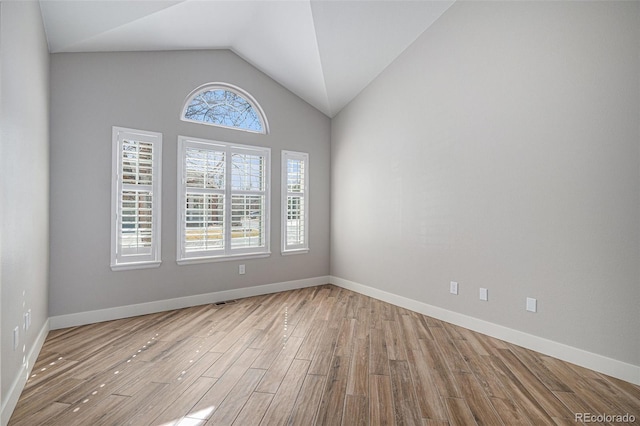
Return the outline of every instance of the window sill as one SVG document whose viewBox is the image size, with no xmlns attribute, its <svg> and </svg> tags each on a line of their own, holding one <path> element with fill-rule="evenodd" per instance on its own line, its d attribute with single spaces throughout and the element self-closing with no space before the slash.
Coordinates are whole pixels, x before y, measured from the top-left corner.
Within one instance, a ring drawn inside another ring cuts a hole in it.
<svg viewBox="0 0 640 426">
<path fill-rule="evenodd" d="M 112 271 L 122 271 L 127 270 L 144 269 L 157 268 L 161 265 L 162 261 L 151 261 L 147 262 L 134 262 L 130 263 L 112 264 L 111 267 Z"/>
<path fill-rule="evenodd" d="M 280 253 L 284 256 L 301 254 L 305 254 L 309 252 L 310 250 L 307 248 L 303 249 L 295 249 L 283 251 Z"/>
<path fill-rule="evenodd" d="M 177 265 L 186 265 L 204 263 L 222 262 L 229 261 L 249 259 L 264 258 L 271 256 L 271 252 L 262 252 L 264 253 L 230 255 L 210 257 L 201 257 L 187 258 L 177 259 Z"/>
</svg>

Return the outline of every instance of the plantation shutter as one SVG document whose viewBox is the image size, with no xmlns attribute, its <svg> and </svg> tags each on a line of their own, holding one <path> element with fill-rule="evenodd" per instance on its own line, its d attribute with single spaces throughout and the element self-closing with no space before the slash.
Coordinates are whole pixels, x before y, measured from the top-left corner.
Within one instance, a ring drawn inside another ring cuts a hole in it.
<svg viewBox="0 0 640 426">
<path fill-rule="evenodd" d="M 135 263 L 156 262 L 160 261 L 159 246 L 160 172 L 160 147 L 161 135 L 154 133 L 148 133 L 119 128 L 114 128 L 115 184 L 115 192 L 112 199 L 115 203 L 114 239 L 112 258 L 112 267 Z"/>
<path fill-rule="evenodd" d="M 268 253 L 268 176 L 269 149 L 182 137 L 178 141 L 180 155 L 179 166 L 179 173 L 182 183 L 178 196 L 180 208 L 179 213 L 180 221 L 178 233 L 180 243 L 178 260 L 179 264 L 220 259 L 233 256 L 250 256 Z"/>
<path fill-rule="evenodd" d="M 283 151 L 282 172 L 282 184 L 283 218 L 282 222 L 283 234 L 283 252 L 296 251 L 304 251 L 308 250 L 308 154 L 288 151 Z"/>
</svg>

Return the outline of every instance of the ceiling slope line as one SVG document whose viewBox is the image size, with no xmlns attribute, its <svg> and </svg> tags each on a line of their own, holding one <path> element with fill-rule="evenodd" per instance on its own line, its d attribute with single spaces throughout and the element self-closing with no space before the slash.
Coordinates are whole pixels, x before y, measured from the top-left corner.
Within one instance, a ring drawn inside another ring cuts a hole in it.
<svg viewBox="0 0 640 426">
<path fill-rule="evenodd" d="M 192 0 L 163 0 L 159 1 L 154 1 L 153 4 L 162 4 L 167 3 L 166 7 L 164 7 L 120 23 L 116 25 L 94 33 L 87 37 L 69 43 L 64 46 L 60 46 L 56 48 L 52 47 L 48 38 L 47 40 L 50 53 L 68 52 L 81 51 L 85 52 L 87 50 L 76 50 L 75 46 L 81 45 L 113 32 L 121 29 L 127 26 L 133 25 L 152 16 L 162 13 L 188 2 Z M 42 5 L 44 4 L 57 2 L 59 0 L 39 0 L 42 13 Z M 124 1 L 120 4 L 125 4 L 129 2 Z M 78 0 L 79 4 L 83 2 L 82 0 Z M 46 21 L 45 23 L 45 33 L 46 31 Z M 118 2 L 114 2 L 114 4 L 118 4 Z M 45 21 L 44 16 L 43 17 L 43 21 Z"/>
<path fill-rule="evenodd" d="M 322 57 L 320 53 L 320 48 L 318 40 L 316 27 L 315 18 L 313 11 L 312 2 L 315 0 L 308 0 L 307 3 L 309 8 L 309 12 L 311 17 L 311 22 L 313 27 L 312 30 L 318 61 L 320 65 L 320 72 L 322 77 L 324 92 L 325 102 L 326 100 L 327 111 L 322 111 L 331 118 L 332 118 L 336 115 L 338 111 L 333 111 L 332 103 L 330 99 L 327 86 L 327 82 L 325 74 L 324 66 L 322 61 Z"/>
</svg>

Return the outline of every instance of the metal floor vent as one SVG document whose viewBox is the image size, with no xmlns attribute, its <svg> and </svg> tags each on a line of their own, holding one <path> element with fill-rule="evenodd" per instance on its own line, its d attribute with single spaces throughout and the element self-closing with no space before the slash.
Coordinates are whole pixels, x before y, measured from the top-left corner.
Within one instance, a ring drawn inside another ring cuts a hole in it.
<svg viewBox="0 0 640 426">
<path fill-rule="evenodd" d="M 237 303 L 237 300 L 229 300 L 225 301 L 222 301 L 214 303 L 212 304 L 215 306 L 220 306 L 224 305 L 233 304 Z"/>
</svg>

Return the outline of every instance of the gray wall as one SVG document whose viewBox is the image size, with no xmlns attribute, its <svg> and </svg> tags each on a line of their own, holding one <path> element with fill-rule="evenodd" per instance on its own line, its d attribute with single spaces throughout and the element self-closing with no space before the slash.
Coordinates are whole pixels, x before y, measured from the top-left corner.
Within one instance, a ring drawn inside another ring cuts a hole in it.
<svg viewBox="0 0 640 426">
<path fill-rule="evenodd" d="M 0 135 L 0 320 L 1 328 L 0 355 L 1 361 L 0 392 L 4 406 L 8 391 L 21 374 L 24 356 L 28 355 L 47 318 L 49 243 L 49 58 L 38 2 L 1 2 L 0 44 L 1 60 Z M 32 310 L 32 324 L 26 335 L 22 328 L 24 312 Z M 20 326 L 19 349 L 13 352 L 12 329 Z"/>
<path fill-rule="evenodd" d="M 51 107 L 52 111 L 51 186 L 51 222 L 50 315 L 54 316 L 259 285 L 329 275 L 329 176 L 330 120 L 231 52 L 213 51 L 51 54 Z M 176 261 L 176 195 L 177 135 L 188 136 L 270 147 L 272 156 L 271 257 L 260 259 L 177 266 Z M 162 265 L 157 269 L 112 272 L 110 266 L 111 129 L 114 125 L 163 133 Z M 227 82 L 245 89 L 261 104 L 268 118 L 271 132 L 268 136 L 179 121 L 179 115 L 186 97 L 193 89 L 207 82 Z M 304 255 L 284 256 L 280 255 L 280 157 L 282 149 L 306 151 L 310 154 L 311 204 L 310 252 Z M 240 262 L 246 264 L 246 275 L 237 275 Z"/>
<path fill-rule="evenodd" d="M 331 271 L 332 275 L 640 366 L 640 268 L 640 127 L 640 2 L 457 2 L 332 122 Z M 524 312 L 525 296 L 538 298 L 538 314 Z M 489 303 L 478 301 L 478 287 L 489 288 Z M 451 280 L 460 282 L 460 295 L 448 294 Z"/>
</svg>

